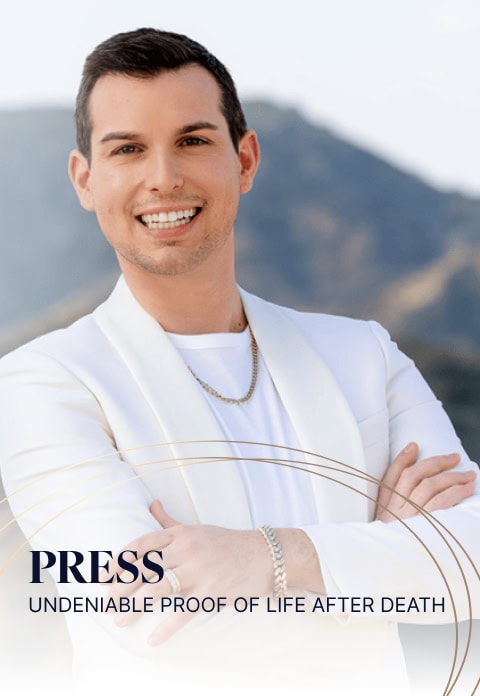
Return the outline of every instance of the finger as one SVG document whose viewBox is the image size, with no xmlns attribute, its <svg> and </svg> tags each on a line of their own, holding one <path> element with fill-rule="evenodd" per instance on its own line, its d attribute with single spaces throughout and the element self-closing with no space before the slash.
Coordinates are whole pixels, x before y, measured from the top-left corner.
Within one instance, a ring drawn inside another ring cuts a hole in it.
<svg viewBox="0 0 480 696">
<path fill-rule="evenodd" d="M 396 488 L 398 482 L 401 475 L 405 469 L 411 466 L 415 463 L 418 456 L 418 445 L 414 442 L 410 442 L 395 458 L 391 465 L 388 468 L 380 484 L 377 501 L 378 511 L 388 506 L 388 502 L 392 494 L 392 489 Z"/>
<path fill-rule="evenodd" d="M 114 622 L 117 627 L 123 628 L 133 624 L 143 615 L 145 607 L 150 607 L 164 596 L 169 594 L 168 588 L 164 587 L 163 593 L 159 589 L 153 589 L 153 585 L 141 585 L 129 598 L 130 605 L 129 610 L 119 613 L 117 612 L 114 617 Z M 120 598 L 117 598 L 117 605 L 120 601 Z"/>
<path fill-rule="evenodd" d="M 141 585 L 146 583 L 150 585 L 154 584 L 157 579 L 158 581 L 158 572 L 152 569 L 148 569 L 144 567 L 141 561 L 140 561 L 135 564 L 138 571 L 136 579 L 132 581 L 132 571 L 126 571 L 120 574 L 118 581 L 113 584 L 106 596 L 106 599 L 111 598 L 115 600 L 122 596 L 128 596 L 136 592 Z"/>
<path fill-rule="evenodd" d="M 161 530 L 159 531 L 150 533 L 134 540 L 122 549 L 115 557 L 109 565 L 108 571 L 102 571 L 100 578 L 100 582 L 105 582 L 108 578 L 114 576 L 114 583 L 118 576 L 122 574 L 125 569 L 122 564 L 126 560 L 131 563 L 140 562 L 144 555 L 149 551 L 163 551 L 172 541 L 172 534 L 167 530 Z"/>
<path fill-rule="evenodd" d="M 475 481 L 473 480 L 465 483 L 452 486 L 430 499 L 423 509 L 428 512 L 439 510 L 446 509 L 458 504 L 473 495 L 475 491 Z"/>
<path fill-rule="evenodd" d="M 440 509 L 445 509 L 457 504 L 474 493 L 475 489 L 476 471 L 466 472 L 445 472 L 420 482 L 407 500 L 393 494 L 385 510 L 378 510 L 376 519 L 386 522 L 390 522 L 397 519 L 405 519 L 419 514 L 424 511 L 429 512 Z"/>
<path fill-rule="evenodd" d="M 453 454 L 437 456 L 418 462 L 414 465 L 403 470 L 395 487 L 395 493 L 397 493 L 405 499 L 413 499 L 417 488 L 422 484 L 423 487 L 431 485 L 425 483 L 436 476 L 455 467 L 458 463 L 460 458 L 458 454 Z M 421 501 L 426 502 L 428 498 Z"/>
<path fill-rule="evenodd" d="M 166 528 L 179 525 L 180 523 L 166 513 L 162 505 L 158 499 L 157 499 L 152 502 L 150 508 L 150 512 L 152 515 L 163 528 Z"/>
<path fill-rule="evenodd" d="M 120 627 L 125 627 L 130 625 L 139 619 L 143 612 L 138 610 L 145 606 L 144 601 L 148 598 L 151 605 L 157 603 L 162 597 L 166 597 L 172 595 L 172 585 L 166 576 L 163 576 L 162 580 L 153 584 L 143 583 L 130 597 L 131 608 L 135 604 L 135 611 L 132 610 L 118 614 L 114 618 L 115 624 Z M 178 579 L 178 569 L 174 570 Z"/>
<path fill-rule="evenodd" d="M 157 646 L 165 642 L 170 638 L 178 631 L 185 626 L 197 616 L 197 613 L 188 612 L 180 613 L 175 612 L 173 615 L 161 623 L 150 635 L 148 639 L 149 646 Z"/>
<path fill-rule="evenodd" d="M 417 481 L 422 480 L 429 476 L 433 476 L 442 472 L 447 471 L 457 466 L 461 458 L 458 453 L 451 453 L 446 455 L 440 455 L 428 458 L 417 463 L 417 465 L 407 472 L 405 472 L 405 476 Z"/>
<path fill-rule="evenodd" d="M 415 488 L 409 496 L 408 502 L 413 502 L 422 508 L 432 499 L 442 492 L 446 492 L 451 488 L 471 482 L 474 482 L 476 477 L 473 471 L 467 472 L 443 472 L 422 480 Z"/>
</svg>

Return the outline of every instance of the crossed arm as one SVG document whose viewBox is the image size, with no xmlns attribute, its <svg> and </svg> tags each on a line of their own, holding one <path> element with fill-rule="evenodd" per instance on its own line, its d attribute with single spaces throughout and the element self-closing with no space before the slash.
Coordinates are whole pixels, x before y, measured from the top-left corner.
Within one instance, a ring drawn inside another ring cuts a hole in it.
<svg viewBox="0 0 480 696">
<path fill-rule="evenodd" d="M 127 546 L 137 552 L 140 558 L 151 548 L 162 550 L 164 568 L 173 569 L 180 583 L 182 596 L 210 597 L 223 596 L 230 603 L 236 596 L 264 596 L 273 589 L 273 568 L 268 548 L 261 534 L 255 530 L 241 531 L 208 525 L 183 525 L 168 515 L 159 501 L 155 500 L 149 510 L 162 529 L 140 537 Z M 409 443 L 388 468 L 378 494 L 376 519 L 385 522 L 412 517 L 419 513 L 418 507 L 427 512 L 450 508 L 474 494 L 476 472 L 450 472 L 459 463 L 458 453 L 433 457 L 417 462 L 418 450 L 416 443 Z M 312 541 L 301 529 L 285 528 L 276 530 L 284 552 L 287 570 L 288 585 L 320 594 L 327 594 L 319 559 Z M 115 584 L 108 595 L 117 598 L 124 595 L 151 596 L 156 600 L 171 593 L 173 588 L 166 576 L 157 584 L 142 584 L 140 580 L 130 585 Z M 150 636 L 149 642 L 154 645 L 166 640 L 185 623 L 189 621 L 191 616 L 179 613 L 161 623 Z M 127 626 L 138 618 L 133 612 L 116 617 L 117 626 Z M 115 563 L 110 571 L 117 572 L 121 569 Z"/>
<path fill-rule="evenodd" d="M 4 364 L 0 400 L 3 417 L 0 442 L 5 483 L 9 485 L 12 508 L 39 548 L 59 548 L 60 540 L 67 539 L 71 548 L 81 549 L 94 537 L 97 548 L 114 549 L 124 545 L 129 536 L 138 539 L 127 546 L 147 549 L 162 548 L 165 568 L 172 568 L 179 578 L 183 595 L 237 596 L 242 595 L 261 596 L 272 590 L 272 564 L 265 541 L 258 531 L 236 531 L 205 525 L 188 526 L 170 518 L 156 503 L 152 510 L 154 517 L 148 514 L 148 491 L 132 474 L 130 467 L 116 457 L 115 446 L 107 418 L 97 400 L 81 381 L 50 357 L 33 351 L 32 357 L 26 350 L 26 357 L 12 355 Z M 472 494 L 475 472 L 449 472 L 458 463 L 458 456 L 434 457 L 417 462 L 418 450 L 414 445 L 398 456 L 387 471 L 376 514 L 378 522 L 323 525 L 318 534 L 321 544 L 313 544 L 308 535 L 301 529 L 277 529 L 286 556 L 288 585 L 321 594 L 326 590 L 322 572 L 328 570 L 324 547 L 335 561 L 335 577 L 342 576 L 343 590 L 355 564 L 365 569 L 368 546 L 368 577 L 384 578 L 385 552 L 396 558 L 387 582 L 424 572 L 408 535 L 382 533 L 398 526 L 381 524 L 397 517 L 404 519 L 418 512 L 401 497 L 390 493 L 391 487 L 428 511 L 450 508 Z M 406 367 L 406 385 L 393 389 L 392 425 L 395 447 L 407 436 L 426 439 L 440 448 L 456 447 L 443 418 L 414 415 L 405 422 L 403 412 L 423 398 L 410 399 L 417 383 Z M 472 520 L 478 521 L 478 504 L 467 503 L 468 510 L 448 510 L 472 539 L 474 535 Z M 172 592 L 165 577 L 158 585 L 148 585 L 149 595 L 156 589 L 157 598 Z M 152 640 L 164 640 L 176 627 L 167 619 Z M 135 440 L 153 441 L 151 436 L 135 430 Z M 128 586 L 128 592 L 143 592 L 142 587 Z M 398 383 L 399 368 L 390 370 Z M 143 422 L 148 414 L 147 410 L 136 419 Z M 80 462 L 81 466 L 64 466 L 70 462 Z M 52 481 L 59 487 L 52 493 Z M 355 594 L 365 589 L 355 586 Z M 135 402 L 128 406 L 135 413 Z M 31 488 L 24 485 L 30 481 L 34 483 Z"/>
</svg>

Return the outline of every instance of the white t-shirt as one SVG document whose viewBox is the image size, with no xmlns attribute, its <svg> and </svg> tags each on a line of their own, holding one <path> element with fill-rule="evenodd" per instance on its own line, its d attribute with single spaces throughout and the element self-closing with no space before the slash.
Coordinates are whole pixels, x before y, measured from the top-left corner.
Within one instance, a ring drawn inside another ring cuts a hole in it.
<svg viewBox="0 0 480 696">
<path fill-rule="evenodd" d="M 300 467 L 305 460 L 300 453 L 285 450 L 280 447 L 299 448 L 298 439 L 288 415 L 259 352 L 258 378 L 255 390 L 250 400 L 242 404 L 227 403 L 212 395 L 197 383 L 199 389 L 207 400 L 227 440 L 244 442 L 233 447 L 247 495 L 254 526 L 268 524 L 274 527 L 297 527 L 316 523 L 316 511 L 309 473 L 289 466 L 254 460 L 260 458 L 289 461 L 297 460 Z M 247 327 L 242 333 L 224 333 L 193 335 L 168 334 L 176 348 L 196 375 L 223 396 L 237 399 L 242 397 L 248 392 L 252 374 L 252 356 L 250 334 Z M 264 446 L 245 444 L 254 442 L 268 444 Z"/>
</svg>

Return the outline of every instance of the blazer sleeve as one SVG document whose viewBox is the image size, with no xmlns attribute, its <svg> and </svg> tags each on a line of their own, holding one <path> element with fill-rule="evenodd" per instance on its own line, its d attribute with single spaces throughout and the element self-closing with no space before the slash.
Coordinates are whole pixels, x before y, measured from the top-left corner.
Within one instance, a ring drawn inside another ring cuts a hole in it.
<svg viewBox="0 0 480 696">
<path fill-rule="evenodd" d="M 10 506 L 22 530 L 33 546 L 42 549 L 107 549 L 116 552 L 134 538 L 159 527 L 148 512 L 150 496 L 133 468 L 122 460 L 115 448 L 115 442 L 102 410 L 95 397 L 78 378 L 51 356 L 26 348 L 6 356 L 0 363 L 0 457 L 3 482 Z"/>
<path fill-rule="evenodd" d="M 381 606 L 381 597 L 412 597 L 445 598 L 445 611 L 405 611 L 403 606 L 398 613 L 392 612 L 387 616 L 398 621 L 420 623 L 442 623 L 454 620 L 480 616 L 480 557 L 478 539 L 480 528 L 480 483 L 478 477 L 475 495 L 452 508 L 399 521 L 384 523 L 379 521 L 313 525 L 304 528 L 316 547 L 322 569 L 329 580 L 328 593 L 349 596 L 370 596 L 376 599 L 375 606 Z M 383 355 L 385 376 L 385 390 L 389 415 L 390 462 L 409 441 L 416 441 L 420 448 L 419 460 L 435 455 L 459 452 L 462 456 L 457 470 L 479 469 L 468 458 L 445 411 L 411 360 L 398 350 L 384 329 L 374 322 L 370 322 L 370 327 Z"/>
<path fill-rule="evenodd" d="M 102 409 L 95 396 L 76 375 L 50 355 L 26 346 L 6 356 L 0 362 L 0 456 L 2 479 L 10 508 L 24 535 L 33 548 L 48 551 L 73 550 L 85 553 L 85 572 L 89 573 L 89 550 L 110 551 L 114 555 L 135 538 L 159 529 L 158 524 L 149 513 L 151 496 L 134 467 L 122 460 Z M 117 646 L 148 654 L 147 637 L 159 622 L 158 614 L 143 615 L 136 625 L 127 629 L 117 628 L 109 615 L 98 612 L 89 615 L 71 614 L 66 615 L 75 646 L 86 645 L 95 638 L 102 645 L 101 650 L 115 650 Z M 108 589 L 104 585 L 71 583 L 58 585 L 59 594 L 102 597 Z M 5 562 L 13 560 L 20 547 Z"/>
</svg>

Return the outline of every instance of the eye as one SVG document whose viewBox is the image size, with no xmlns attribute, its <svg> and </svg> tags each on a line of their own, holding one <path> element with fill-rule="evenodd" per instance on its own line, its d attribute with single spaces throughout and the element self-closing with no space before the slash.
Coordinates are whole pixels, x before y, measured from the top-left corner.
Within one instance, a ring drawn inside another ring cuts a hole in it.
<svg viewBox="0 0 480 696">
<path fill-rule="evenodd" d="M 113 154 L 118 154 L 122 155 L 131 154 L 139 151 L 139 150 L 138 146 L 130 144 L 128 144 L 120 147 L 114 150 Z"/>
<path fill-rule="evenodd" d="M 181 146 L 195 146 L 207 144 L 205 140 L 201 138 L 192 136 L 183 139 L 179 144 Z"/>
</svg>

